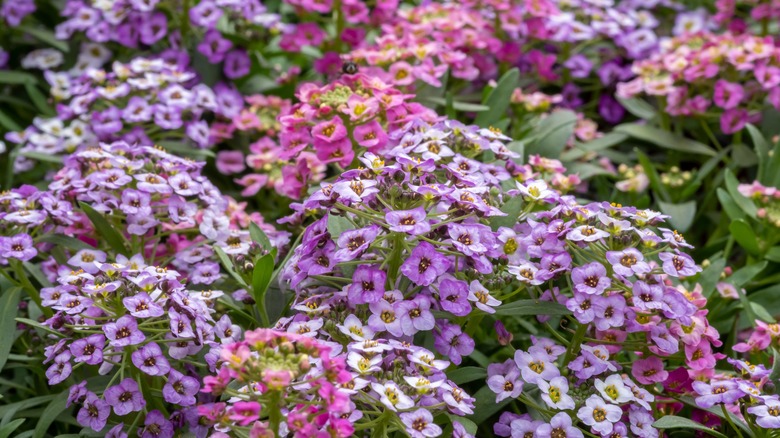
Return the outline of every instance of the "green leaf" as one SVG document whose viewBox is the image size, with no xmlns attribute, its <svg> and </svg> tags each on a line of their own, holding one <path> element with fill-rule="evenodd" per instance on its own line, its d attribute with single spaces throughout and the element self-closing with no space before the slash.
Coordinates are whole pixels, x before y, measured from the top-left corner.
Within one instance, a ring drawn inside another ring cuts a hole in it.
<svg viewBox="0 0 780 438">
<path fill-rule="evenodd" d="M 513 227 L 517 222 L 518 218 L 524 207 L 524 202 L 521 196 L 517 196 L 508 200 L 500 209 L 503 212 L 507 214 L 507 216 L 495 216 L 490 219 L 489 223 L 493 231 L 497 231 L 501 227 Z"/>
<path fill-rule="evenodd" d="M 630 98 L 628 99 L 617 97 L 617 99 L 625 109 L 633 115 L 644 120 L 650 120 L 657 117 L 657 112 L 655 108 L 647 102 L 638 98 Z"/>
<path fill-rule="evenodd" d="M 346 217 L 335 215 L 330 213 L 328 214 L 327 227 L 328 231 L 331 236 L 332 240 L 336 241 L 340 235 L 344 232 L 355 228 L 350 221 Z"/>
<path fill-rule="evenodd" d="M 758 128 L 751 124 L 747 124 L 746 127 L 749 134 L 753 142 L 755 152 L 759 159 L 759 175 L 758 179 L 761 180 L 762 171 L 765 171 L 765 165 L 764 160 L 768 160 L 769 156 L 770 146 L 763 134 L 759 130 Z"/>
<path fill-rule="evenodd" d="M 273 274 L 274 266 L 274 262 L 272 254 L 266 254 L 255 261 L 252 280 L 252 295 L 256 303 L 259 307 L 265 326 L 271 325 L 268 319 L 266 301 L 266 294 Z"/>
<path fill-rule="evenodd" d="M 525 141 L 513 141 L 507 144 L 507 149 L 519 155 L 512 160 L 518 164 L 524 164 L 525 148 Z"/>
<path fill-rule="evenodd" d="M 30 35 L 58 50 L 65 53 L 69 52 L 69 47 L 67 42 L 58 39 L 53 32 L 45 28 L 26 25 L 21 25 L 16 28 L 26 33 L 24 34 Z"/>
<path fill-rule="evenodd" d="M 38 281 L 38 283 L 44 287 L 50 287 L 51 285 L 48 279 L 43 273 L 40 266 L 38 264 L 34 264 L 29 262 L 23 262 L 23 265 L 26 271 L 34 278 Z"/>
<path fill-rule="evenodd" d="M 672 429 L 679 428 L 699 430 L 719 438 L 729 438 L 725 435 L 716 431 L 709 427 L 686 418 L 672 415 L 665 415 L 653 423 L 653 426 L 660 429 Z"/>
<path fill-rule="evenodd" d="M 751 309 L 754 315 L 759 319 L 765 322 L 770 323 L 775 323 L 776 321 L 775 319 L 765 307 L 760 304 L 751 301 L 750 303 Z"/>
<path fill-rule="evenodd" d="M 33 434 L 33 438 L 44 438 L 49 427 L 55 420 L 66 408 L 66 403 L 69 395 L 69 391 L 64 391 L 55 397 L 44 410 L 40 417 L 39 417 Z"/>
<path fill-rule="evenodd" d="M 452 100 L 452 108 L 458 111 L 469 112 L 483 112 L 491 109 L 485 105 L 458 101 Z M 445 106 L 447 103 L 446 99 L 438 97 L 432 96 L 423 99 L 433 104 L 438 105 Z"/>
<path fill-rule="evenodd" d="M 764 256 L 765 259 L 768 260 L 775 262 L 780 262 L 780 246 L 777 246 L 770 248 Z"/>
<path fill-rule="evenodd" d="M 487 376 L 487 372 L 485 368 L 479 367 L 470 366 L 466 367 L 459 367 L 452 371 L 447 373 L 447 377 L 458 385 L 459 385 L 486 378 Z"/>
<path fill-rule="evenodd" d="M 452 422 L 457 422 L 461 424 L 468 433 L 472 435 L 476 435 L 478 427 L 477 424 L 467 418 L 447 413 L 448 417 L 449 416 Z"/>
<path fill-rule="evenodd" d="M 537 154 L 549 157 L 558 157 L 565 148 L 566 145 L 573 135 L 577 120 L 577 115 L 573 112 L 569 110 L 557 110 L 541 121 L 534 131 L 533 136 L 535 140 L 526 147 L 526 155 Z"/>
<path fill-rule="evenodd" d="M 510 403 L 513 399 L 509 398 L 505 399 L 498 403 L 496 403 L 496 395 L 489 387 L 484 386 L 474 394 L 475 401 L 474 406 L 474 414 L 468 417 L 471 420 L 478 425 L 481 424 L 493 415 L 503 409 L 503 407 Z"/>
<path fill-rule="evenodd" d="M 563 152 L 560 157 L 562 161 L 572 161 L 584 157 L 587 153 L 595 152 L 610 148 L 626 141 L 629 137 L 625 134 L 611 132 L 601 137 L 585 143 L 575 143 L 574 148 Z"/>
<path fill-rule="evenodd" d="M 2 370 L 6 363 L 15 339 L 16 331 L 16 323 L 15 319 L 17 315 L 19 302 L 20 302 L 22 289 L 18 287 L 13 287 L 4 291 L 0 296 L 0 370 Z"/>
<path fill-rule="evenodd" d="M 613 131 L 626 134 L 632 137 L 661 147 L 686 153 L 712 156 L 716 156 L 717 152 L 705 144 L 677 135 L 667 131 L 649 126 L 636 124 L 623 124 L 616 127 Z"/>
<path fill-rule="evenodd" d="M 15 318 L 15 321 L 41 330 L 58 337 L 65 337 L 65 335 L 55 330 L 48 326 L 42 324 L 37 321 L 25 318 Z"/>
<path fill-rule="evenodd" d="M 10 437 L 12 433 L 16 431 L 19 426 L 27 420 L 23 418 L 19 418 L 21 419 L 14 420 L 10 422 L 1 428 L 0 429 L 0 438 L 6 438 Z"/>
<path fill-rule="evenodd" d="M 681 232 L 686 232 L 691 226 L 696 213 L 697 206 L 696 201 L 690 201 L 679 204 L 668 203 L 659 200 L 658 203 L 661 212 L 670 216 L 669 223 Z"/>
<path fill-rule="evenodd" d="M 662 200 L 668 202 L 670 199 L 669 193 L 662 184 L 659 176 L 651 160 L 642 152 L 637 147 L 635 151 L 638 160 L 649 179 L 650 185 L 657 196 Z"/>
<path fill-rule="evenodd" d="M 499 80 L 495 88 L 491 90 L 482 103 L 490 109 L 479 113 L 474 122 L 477 125 L 484 128 L 494 125 L 503 118 L 509 106 L 512 94 L 519 85 L 520 72 L 517 68 L 513 68 L 505 73 Z"/>
<path fill-rule="evenodd" d="M 759 263 L 753 264 L 742 268 L 738 270 L 728 278 L 728 282 L 732 284 L 738 289 L 742 287 L 764 270 L 768 264 L 768 262 L 764 261 Z"/>
<path fill-rule="evenodd" d="M 126 245 L 126 240 L 123 235 L 112 226 L 105 218 L 102 214 L 92 208 L 90 205 L 83 202 L 78 202 L 81 208 L 89 218 L 98 234 L 102 237 L 113 250 L 126 256 L 130 255 Z"/>
<path fill-rule="evenodd" d="M 163 140 L 155 143 L 168 151 L 177 155 L 181 155 L 198 159 L 204 159 L 217 157 L 212 150 L 196 148 L 193 144 L 182 141 L 171 141 Z"/>
<path fill-rule="evenodd" d="M 6 70 L 2 70 L 0 73 L 0 83 L 5 84 L 19 84 L 36 83 L 36 77 L 30 73 L 18 71 Z"/>
<path fill-rule="evenodd" d="M 35 239 L 35 243 L 41 242 L 45 242 L 54 244 L 58 246 L 61 246 L 76 252 L 83 249 L 87 249 L 94 250 L 94 247 L 76 238 L 68 236 L 56 234 L 46 234 Z"/>
<path fill-rule="evenodd" d="M 724 149 L 718 153 L 718 155 L 709 159 L 705 164 L 700 167 L 696 173 L 694 180 L 685 186 L 685 188 L 680 196 L 681 199 L 687 199 L 696 192 L 704 181 L 709 175 L 721 162 L 723 158 L 727 153 L 729 149 Z"/>
<path fill-rule="evenodd" d="M 761 253 L 757 237 L 750 225 L 743 219 L 737 219 L 732 221 L 729 227 L 729 230 L 737 243 L 747 252 L 752 255 L 757 256 Z"/>
<path fill-rule="evenodd" d="M 766 171 L 764 173 L 764 180 L 759 181 L 766 186 L 776 187 L 780 186 L 780 142 L 777 142 L 771 152 L 770 158 L 767 161 Z"/>
<path fill-rule="evenodd" d="M 24 87 L 30 99 L 35 106 L 42 115 L 47 116 L 53 116 L 55 113 L 52 106 L 51 106 L 46 97 L 34 83 L 25 83 Z"/>
<path fill-rule="evenodd" d="M 274 248 L 269 239 L 263 230 L 254 222 L 250 222 L 249 229 L 252 240 L 265 250 L 271 252 Z"/>
<path fill-rule="evenodd" d="M 710 265 L 701 272 L 698 281 L 702 288 L 702 293 L 705 297 L 709 298 L 711 294 L 715 289 L 721 274 L 725 268 L 726 264 L 726 260 L 722 258 L 718 258 L 717 260 L 711 261 Z"/>
<path fill-rule="evenodd" d="M 241 285 L 246 288 L 248 286 L 245 280 L 236 272 L 235 267 L 232 261 L 229 257 L 224 251 L 221 247 L 215 245 L 213 248 L 215 252 L 220 260 L 223 266 L 232 277 Z"/>
<path fill-rule="evenodd" d="M 0 126 L 4 128 L 9 131 L 21 131 L 22 129 L 20 125 L 4 112 L 0 110 Z"/>
<path fill-rule="evenodd" d="M 56 164 L 61 165 L 64 159 L 61 156 L 44 153 L 33 151 L 20 151 L 19 154 L 26 157 L 30 158 L 34 160 Z"/>
<path fill-rule="evenodd" d="M 739 182 L 731 170 L 727 169 L 724 174 L 727 191 L 734 201 L 744 213 L 753 218 L 756 218 L 757 212 L 757 208 L 752 200 L 747 198 L 738 191 Z"/>
<path fill-rule="evenodd" d="M 568 308 L 558 303 L 543 301 L 539 301 L 528 299 L 526 300 L 519 300 L 504 304 L 496 308 L 496 315 L 515 316 L 548 315 L 568 315 L 572 313 Z"/>
<path fill-rule="evenodd" d="M 739 207 L 730 195 L 726 191 L 721 188 L 717 188 L 716 193 L 721 205 L 729 218 L 733 220 L 741 219 L 745 217 L 744 213 Z"/>
<path fill-rule="evenodd" d="M 600 166 L 588 163 L 578 162 L 571 163 L 566 163 L 567 173 L 572 174 L 577 174 L 582 180 L 586 180 L 599 175 L 610 175 L 611 173 L 604 168 Z"/>
</svg>

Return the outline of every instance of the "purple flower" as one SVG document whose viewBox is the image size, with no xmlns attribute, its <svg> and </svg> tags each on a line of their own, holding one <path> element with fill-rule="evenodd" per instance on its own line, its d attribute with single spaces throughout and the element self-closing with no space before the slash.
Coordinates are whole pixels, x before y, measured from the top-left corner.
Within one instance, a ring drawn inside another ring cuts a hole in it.
<svg viewBox="0 0 780 438">
<path fill-rule="evenodd" d="M 706 409 L 710 408 L 717 404 L 731 404 L 746 394 L 739 389 L 737 383 L 732 380 L 726 380 L 709 383 L 697 380 L 692 383 L 693 388 L 699 396 L 695 398 L 696 404 L 700 407 Z"/>
<path fill-rule="evenodd" d="M 191 276 L 191 280 L 193 284 L 211 284 L 220 279 L 221 277 L 220 266 L 218 263 L 211 261 L 205 261 L 194 266 Z"/>
<path fill-rule="evenodd" d="M 356 304 L 375 303 L 381 300 L 385 291 L 385 283 L 387 276 L 385 272 L 370 265 L 360 265 L 355 271 L 352 277 L 353 283 L 347 288 L 347 294 L 349 301 Z"/>
<path fill-rule="evenodd" d="M 228 52 L 225 57 L 224 60 L 223 70 L 226 77 L 230 79 L 236 79 L 245 76 L 250 72 L 251 64 L 250 58 L 245 50 L 241 49 L 235 49 Z"/>
<path fill-rule="evenodd" d="M 516 399 L 522 392 L 524 382 L 520 378 L 520 371 L 512 360 L 508 359 L 503 363 L 493 363 L 488 365 L 487 372 L 488 375 L 487 382 L 488 387 L 496 394 L 496 404 L 507 398 Z"/>
<path fill-rule="evenodd" d="M 136 320 L 132 316 L 126 315 L 120 318 L 115 322 L 104 325 L 103 330 L 112 347 L 122 347 L 137 344 L 145 340 L 145 335 L 138 328 Z"/>
<path fill-rule="evenodd" d="M 232 48 L 233 44 L 228 40 L 222 37 L 219 31 L 210 29 L 205 34 L 201 42 L 197 47 L 199 52 L 206 56 L 209 62 L 213 64 L 221 62 L 224 58 L 226 53 Z"/>
<path fill-rule="evenodd" d="M 167 374 L 171 367 L 168 361 L 163 354 L 158 344 L 152 342 L 143 346 L 142 348 L 132 353 L 131 360 L 136 367 L 145 373 L 152 376 L 161 376 Z"/>
<path fill-rule="evenodd" d="M 580 324 L 588 324 L 595 319 L 595 312 L 593 307 L 593 303 L 602 297 L 583 294 L 575 293 L 573 298 L 568 299 L 566 302 L 566 307 L 573 312 L 575 317 Z"/>
<path fill-rule="evenodd" d="M 132 412 L 140 411 L 146 404 L 144 399 L 135 380 L 131 378 L 125 378 L 122 382 L 107 389 L 104 394 L 104 398 L 113 409 L 116 414 L 122 416 Z"/>
<path fill-rule="evenodd" d="M 625 318 L 626 302 L 624 297 L 619 294 L 615 294 L 608 297 L 598 297 L 598 299 L 593 301 L 594 312 L 596 317 L 595 322 L 596 327 L 600 330 L 606 330 L 612 327 L 620 327 L 624 324 Z"/>
<path fill-rule="evenodd" d="M 199 195 L 203 190 L 202 185 L 192 179 L 190 175 L 184 172 L 180 172 L 172 176 L 168 179 L 168 183 L 176 194 L 183 196 L 192 196 Z"/>
<path fill-rule="evenodd" d="M 635 307 L 644 310 L 668 309 L 668 305 L 664 301 L 664 295 L 663 286 L 655 284 L 649 285 L 642 281 L 636 281 L 633 285 L 633 295 L 632 300 Z"/>
<path fill-rule="evenodd" d="M 607 275 L 606 268 L 598 262 L 593 262 L 586 265 L 579 267 L 573 269 L 571 275 L 574 285 L 574 289 L 578 292 L 585 294 L 600 294 L 611 284 L 611 280 Z"/>
<path fill-rule="evenodd" d="M 659 254 L 659 258 L 663 261 L 663 271 L 668 275 L 675 277 L 686 277 L 694 275 L 702 270 L 700 267 L 696 265 L 692 258 L 686 254 L 682 253 L 671 253 L 665 252 Z"/>
<path fill-rule="evenodd" d="M 401 326 L 405 335 L 411 336 L 420 331 L 427 331 L 433 329 L 435 325 L 435 321 L 433 315 L 430 310 L 431 302 L 429 297 L 425 295 L 418 295 L 411 300 L 403 301 L 397 304 L 396 309 L 401 321 Z"/>
<path fill-rule="evenodd" d="M 551 418 L 549 424 L 541 425 L 536 431 L 536 437 L 541 438 L 563 437 L 568 438 L 583 438 L 584 436 L 580 430 L 572 425 L 571 417 L 566 412 L 560 412 Z"/>
<path fill-rule="evenodd" d="M 58 384 L 62 382 L 69 377 L 72 371 L 72 366 L 70 362 L 71 354 L 68 350 L 56 355 L 52 364 L 45 373 L 49 384 L 51 386 Z"/>
<path fill-rule="evenodd" d="M 458 250 L 469 256 L 477 254 L 483 254 L 487 249 L 484 244 L 481 243 L 481 233 L 483 233 L 483 229 L 477 225 L 462 225 L 453 223 L 448 225 L 448 232 L 454 247 Z"/>
<path fill-rule="evenodd" d="M 474 351 L 475 343 L 473 339 L 466 334 L 462 332 L 460 326 L 448 323 L 444 320 L 439 320 L 439 326 L 441 327 L 440 332 L 434 332 L 434 344 L 436 348 L 440 353 L 449 358 L 452 363 L 459 365 L 462 361 L 462 356 L 467 356 Z"/>
<path fill-rule="evenodd" d="M 171 370 L 167 382 L 163 388 L 163 396 L 165 401 L 182 406 L 193 406 L 196 402 L 196 396 L 200 388 L 198 379 L 185 375 L 175 370 Z"/>
<path fill-rule="evenodd" d="M 423 207 L 419 207 L 412 210 L 400 211 L 391 211 L 386 214 L 386 220 L 389 225 L 391 231 L 407 233 L 413 235 L 418 235 L 428 233 L 431 228 L 430 224 L 426 217 L 427 213 Z"/>
<path fill-rule="evenodd" d="M 514 356 L 515 362 L 520 370 L 524 382 L 536 384 L 539 380 L 544 380 L 548 381 L 556 377 L 560 376 L 560 371 L 554 363 L 548 361 L 541 355 L 533 355 L 518 349 Z"/>
<path fill-rule="evenodd" d="M 586 401 L 585 405 L 578 409 L 577 416 L 582 422 L 591 427 L 593 431 L 603 436 L 612 433 L 614 423 L 619 421 L 622 416 L 622 412 L 621 408 L 607 403 L 600 397 L 596 395 L 591 395 Z"/>
<path fill-rule="evenodd" d="M 427 286 L 431 284 L 440 276 L 448 270 L 451 264 L 449 259 L 436 251 L 432 244 L 425 242 L 420 242 L 407 259 L 401 266 L 400 271 L 417 285 Z"/>
<path fill-rule="evenodd" d="M 780 428 L 780 401 L 776 398 L 764 398 L 764 401 L 762 405 L 754 406 L 748 408 L 747 411 L 756 416 L 756 423 L 760 426 L 767 429 L 776 429 Z"/>
<path fill-rule="evenodd" d="M 173 424 L 169 421 L 157 410 L 151 410 L 146 416 L 143 429 L 139 429 L 138 434 L 140 438 L 170 438 L 174 436 L 174 429 Z"/>
<path fill-rule="evenodd" d="M 126 121 L 132 123 L 142 123 L 150 120 L 152 116 L 152 109 L 146 100 L 138 96 L 134 96 L 129 99 L 127 104 L 122 111 L 122 118 Z"/>
<path fill-rule="evenodd" d="M 602 359 L 594 354 L 593 349 L 587 346 L 583 346 L 578 357 L 569 363 L 568 368 L 573 371 L 576 377 L 583 380 L 588 379 L 594 376 L 599 375 L 606 371 L 610 366 L 606 360 Z"/>
<path fill-rule="evenodd" d="M 37 250 L 31 237 L 28 234 L 24 233 L 9 237 L 0 237 L 0 258 L 17 259 L 23 261 L 28 261 L 37 255 Z"/>
<path fill-rule="evenodd" d="M 101 431 L 106 425 L 107 419 L 110 414 L 110 408 L 107 402 L 100 399 L 93 393 L 88 392 L 82 407 L 77 415 L 77 420 L 80 425 L 87 427 L 97 432 Z"/>
<path fill-rule="evenodd" d="M 413 412 L 409 412 L 401 413 L 399 416 L 401 420 L 406 427 L 406 432 L 413 438 L 426 438 L 437 437 L 442 434 L 442 429 L 433 422 L 433 417 L 430 411 L 423 408 L 421 408 Z"/>
<path fill-rule="evenodd" d="M 137 318 L 149 318 L 162 316 L 165 312 L 161 306 L 152 300 L 150 296 L 145 292 L 141 292 L 136 295 L 124 298 L 122 302 L 131 315 Z"/>
<path fill-rule="evenodd" d="M 469 314 L 472 309 L 468 300 L 469 288 L 466 282 L 458 280 L 453 277 L 449 277 L 439 282 L 439 303 L 442 309 L 451 313 L 456 316 L 465 316 Z"/>
<path fill-rule="evenodd" d="M 621 251 L 606 251 L 606 259 L 611 263 L 615 273 L 627 277 L 636 274 L 646 274 L 651 270 L 650 266 L 644 261 L 644 257 L 641 252 L 634 248 L 628 248 Z"/>
<path fill-rule="evenodd" d="M 403 330 L 400 321 L 400 315 L 398 315 L 394 305 L 384 300 L 378 301 L 380 302 L 370 304 L 369 307 L 372 313 L 368 320 L 368 324 L 371 329 L 378 332 L 381 331 L 386 331 L 395 336 L 403 336 Z"/>
<path fill-rule="evenodd" d="M 73 357 L 75 362 L 84 362 L 91 365 L 96 365 L 103 362 L 103 350 L 105 342 L 105 338 L 104 335 L 97 333 L 89 336 L 85 338 L 76 340 L 70 345 L 69 349 Z"/>
<path fill-rule="evenodd" d="M 603 230 L 587 225 L 583 225 L 573 229 L 567 234 L 566 239 L 577 242 L 583 241 L 586 242 L 593 242 L 599 240 L 603 238 L 609 237 L 609 233 Z"/>
<path fill-rule="evenodd" d="M 380 228 L 376 224 L 368 227 L 354 230 L 349 230 L 342 233 L 338 239 L 338 247 L 341 248 L 335 252 L 334 259 L 338 262 L 343 262 L 353 260 L 366 250 L 378 235 Z"/>
</svg>

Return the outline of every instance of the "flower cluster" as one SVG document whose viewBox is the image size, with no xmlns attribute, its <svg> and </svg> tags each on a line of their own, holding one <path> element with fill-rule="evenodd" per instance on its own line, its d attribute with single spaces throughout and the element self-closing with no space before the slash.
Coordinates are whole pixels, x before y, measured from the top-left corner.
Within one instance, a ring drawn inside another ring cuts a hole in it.
<svg viewBox="0 0 780 438">
<path fill-rule="evenodd" d="M 0 4 L 0 23 L 4 22 L 7 26 L 14 27 L 19 26 L 24 18 L 36 10 L 35 0 L 3 0 Z M 0 62 L 0 66 L 2 66 L 3 62 Z"/>
<path fill-rule="evenodd" d="M 137 432 L 142 437 L 173 437 L 175 428 L 186 424 L 196 436 L 206 437 L 206 427 L 200 424 L 196 404 L 201 387 L 200 374 L 209 369 L 213 371 L 220 356 L 221 344 L 233 342 L 241 337 L 241 330 L 225 315 L 215 321 L 212 306 L 222 292 L 191 291 L 178 281 L 179 273 L 164 268 L 145 265 L 141 256 L 109 262 L 104 252 L 85 250 L 78 253 L 58 270 L 57 286 L 42 289 L 43 306 L 57 311 L 43 324 L 51 329 L 50 343 L 45 351 L 46 376 L 50 385 L 56 385 L 93 368 L 109 378 L 108 383 L 98 389 L 85 381 L 71 386 L 67 404 L 77 404 L 79 408 L 76 418 L 80 425 L 98 432 L 111 428 L 108 435 L 118 437 Z M 112 412 L 118 421 L 113 427 L 108 422 Z"/>
<path fill-rule="evenodd" d="M 35 162 L 24 154 L 60 155 L 95 146 L 100 142 L 123 140 L 129 143 L 151 144 L 162 141 L 178 141 L 201 148 L 211 147 L 215 140 L 211 135 L 208 121 L 213 115 L 229 119 L 239 114 L 243 104 L 242 97 L 228 85 L 219 85 L 213 89 L 201 83 L 194 84 L 196 73 L 175 63 L 161 59 L 137 58 L 128 63 L 113 62 L 111 70 L 87 69 L 83 74 L 74 76 L 66 72 L 47 72 L 46 77 L 52 88 L 51 95 L 58 101 L 56 117 L 46 119 L 38 118 L 24 131 L 5 135 L 7 140 L 20 144 L 20 154 L 15 164 L 16 171 L 30 170 Z"/>
<path fill-rule="evenodd" d="M 331 357 L 331 348 L 307 336 L 265 329 L 246 332 L 243 340 L 223 345 L 220 358 L 221 366 L 216 376 L 206 376 L 203 392 L 225 397 L 226 401 L 198 406 L 200 415 L 219 432 L 236 436 L 271 436 L 275 437 L 294 436 L 314 436 L 318 433 L 333 437 L 351 437 L 355 431 L 353 423 L 361 417 L 350 397 L 357 392 L 350 385 L 352 378 L 343 359 Z"/>
<path fill-rule="evenodd" d="M 504 58 L 500 58 L 502 45 L 493 26 L 493 20 L 484 15 L 483 7 L 457 4 L 429 3 L 399 11 L 396 21 L 383 26 L 381 35 L 372 43 L 351 52 L 350 57 L 354 61 L 381 68 L 380 77 L 397 86 L 409 86 L 417 79 L 435 87 L 441 87 L 443 75 L 449 71 L 452 77 L 466 81 L 487 80 L 497 76 L 499 62 L 509 61 L 504 51 Z"/>
<path fill-rule="evenodd" d="M 432 111 L 419 104 L 410 101 L 412 96 L 403 94 L 396 88 L 376 78 L 357 73 L 353 75 L 346 75 L 322 87 L 309 82 L 301 86 L 296 94 L 301 103 L 295 104 L 279 118 L 282 128 L 279 138 L 281 149 L 277 156 L 281 159 L 289 161 L 288 171 L 283 175 L 285 195 L 297 200 L 316 175 L 321 164 L 332 164 L 345 168 L 353 164 L 356 154 L 363 151 L 380 152 L 388 147 L 388 133 L 401 126 L 409 119 L 416 117 L 432 120 L 436 117 Z M 305 152 L 312 152 L 318 161 L 313 161 Z"/>
<path fill-rule="evenodd" d="M 738 187 L 739 192 L 744 196 L 751 199 L 755 202 L 758 209 L 757 216 L 771 225 L 780 228 L 780 190 L 774 187 L 769 187 L 762 185 L 759 181 L 755 181 L 751 184 L 740 184 Z"/>
<path fill-rule="evenodd" d="M 689 116 L 706 117 L 714 111 L 720 122 L 720 129 L 725 134 L 732 134 L 742 130 L 746 124 L 760 119 L 760 111 L 766 98 L 776 108 L 780 108 L 780 51 L 771 38 L 764 38 L 748 34 L 742 35 L 699 33 L 677 37 L 664 44 L 661 52 L 647 59 L 636 62 L 632 68 L 639 77 L 618 86 L 618 95 L 627 98 L 640 95 L 656 96 L 664 102 L 666 111 L 673 116 Z"/>
<path fill-rule="evenodd" d="M 632 433 L 641 437 L 655 437 L 658 433 L 652 426 L 654 397 L 646 388 L 676 378 L 668 369 L 682 365 L 684 373 L 704 373 L 713 368 L 716 360 L 723 356 L 713 350 L 721 344 L 718 333 L 707 321 L 706 301 L 698 290 L 688 291 L 682 285 L 674 286 L 673 280 L 695 276 L 701 269 L 681 250 L 689 246 L 677 232 L 662 228 L 655 230 L 665 216 L 651 211 L 600 203 L 581 206 L 572 199 L 537 189 L 535 194 L 530 184 L 525 195 L 529 199 L 540 199 L 549 204 L 543 210 L 534 212 L 512 229 L 499 229 L 516 252 L 509 255 L 508 271 L 528 287 L 532 296 L 561 305 L 571 313 L 569 324 L 577 322 L 569 346 L 543 338 L 535 338 L 528 349 L 515 351 L 513 358 L 488 368 L 488 384 L 497 395 L 497 402 L 507 398 L 516 398 L 533 407 L 537 402 L 528 386 L 537 388 L 551 420 L 547 424 L 509 413 L 494 428 L 499 436 L 518 436 L 538 428 L 567 431 L 577 428 L 604 436 Z M 542 316 L 539 321 L 546 322 L 551 317 Z M 574 410 L 576 419 L 565 412 Z M 582 436 L 581 432 L 572 432 L 570 436 Z M 548 326 L 559 340 L 561 335 Z"/>
<path fill-rule="evenodd" d="M 218 246 L 227 254 L 235 257 L 248 255 L 259 250 L 252 242 L 248 228 L 252 221 L 263 229 L 276 247 L 282 248 L 289 239 L 288 235 L 264 223 L 259 213 L 248 214 L 243 210 L 245 206 L 223 196 L 200 172 L 203 164 L 183 159 L 149 146 L 130 146 L 122 141 L 74 153 L 66 159 L 64 168 L 55 175 L 48 191 L 40 191 L 29 185 L 3 194 L 1 199 L 4 238 L 1 246 L 11 248 L 0 253 L 0 258 L 28 260 L 38 253 L 30 235 L 37 238 L 52 233 L 69 235 L 119 253 L 141 253 L 146 260 L 165 260 L 164 265 L 173 264 L 195 284 L 211 285 L 222 277 L 213 247 Z M 99 237 L 107 230 L 96 229 L 84 207 L 87 203 L 91 210 L 104 215 L 118 234 L 120 241 L 108 243 Z M 91 263 L 95 257 L 84 252 L 84 263 Z"/>
</svg>

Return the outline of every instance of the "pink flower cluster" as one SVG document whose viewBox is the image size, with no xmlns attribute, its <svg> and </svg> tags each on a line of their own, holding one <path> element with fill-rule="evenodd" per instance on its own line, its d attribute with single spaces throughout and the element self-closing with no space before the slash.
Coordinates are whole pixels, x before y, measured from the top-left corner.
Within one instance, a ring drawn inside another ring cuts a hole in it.
<svg viewBox="0 0 780 438">
<path fill-rule="evenodd" d="M 301 86 L 296 95 L 300 101 L 279 118 L 282 128 L 279 138 L 281 149 L 278 157 L 295 165 L 282 174 L 285 195 L 297 200 L 319 172 L 319 163 L 331 164 L 345 168 L 352 164 L 356 153 L 367 151 L 377 153 L 383 151 L 388 144 L 388 133 L 400 127 L 408 120 L 414 117 L 432 121 L 437 117 L 434 112 L 417 103 L 411 102 L 413 96 L 404 94 L 396 88 L 377 78 L 358 73 L 353 75 L 344 75 L 339 79 L 324 86 L 308 83 Z M 312 152 L 319 162 L 312 166 L 312 157 L 304 152 Z"/>
<path fill-rule="evenodd" d="M 751 184 L 742 184 L 738 186 L 739 192 L 746 197 L 754 200 L 758 209 L 757 216 L 761 219 L 766 221 L 776 227 L 780 227 L 780 190 L 774 187 L 769 187 L 762 185 L 759 181 L 755 181 Z"/>
<path fill-rule="evenodd" d="M 499 62 L 509 59 L 496 59 L 502 44 L 496 33 L 493 20 L 485 16 L 483 7 L 471 7 L 453 3 L 445 4 L 431 2 L 426 4 L 398 12 L 399 19 L 393 23 L 382 26 L 382 35 L 373 43 L 351 52 L 350 57 L 357 62 L 388 69 L 384 79 L 400 86 L 411 85 L 416 79 L 438 88 L 442 85 L 441 78 L 449 70 L 454 78 L 470 81 L 493 78 L 497 75 Z"/>
<path fill-rule="evenodd" d="M 312 437 L 316 436 L 347 437 L 354 433 L 354 416 L 360 413 L 349 399 L 353 391 L 345 388 L 352 379 L 343 358 L 331 358 L 331 348 L 310 337 L 266 329 L 245 332 L 244 340 L 224 345 L 221 351 L 221 365 L 217 375 L 204 377 L 204 392 L 218 396 L 223 395 L 230 396 L 227 401 L 202 405 L 197 408 L 204 420 L 213 425 L 216 431 L 211 437 L 246 436 L 247 431 L 251 437 L 276 437 L 281 436 Z"/>
<path fill-rule="evenodd" d="M 741 35 L 701 33 L 677 37 L 664 44 L 661 52 L 649 58 L 635 63 L 632 69 L 639 77 L 618 85 L 618 96 L 629 98 L 644 94 L 661 98 L 668 113 L 675 116 L 698 116 L 705 117 L 708 112 L 716 112 L 720 120 L 721 131 L 726 134 L 733 134 L 743 129 L 746 123 L 756 121 L 760 116 L 759 111 L 766 98 L 776 108 L 780 108 L 780 50 L 771 39 L 747 34 Z"/>
</svg>

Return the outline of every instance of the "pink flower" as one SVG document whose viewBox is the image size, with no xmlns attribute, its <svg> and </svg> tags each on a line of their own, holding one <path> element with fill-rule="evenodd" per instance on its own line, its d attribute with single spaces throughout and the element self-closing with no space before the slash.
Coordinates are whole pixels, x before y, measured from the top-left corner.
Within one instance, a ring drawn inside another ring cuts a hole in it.
<svg viewBox="0 0 780 438">
<path fill-rule="evenodd" d="M 748 115 L 747 111 L 743 109 L 733 108 L 725 111 L 722 115 L 720 121 L 721 129 L 724 134 L 732 134 L 741 131 L 747 123 Z"/>
<path fill-rule="evenodd" d="M 355 127 L 353 134 L 355 139 L 359 145 L 368 149 L 374 152 L 383 148 L 387 143 L 388 139 L 387 135 L 381 125 L 375 120 L 369 122 Z"/>
<path fill-rule="evenodd" d="M 329 143 L 333 143 L 346 138 L 347 136 L 347 131 L 339 118 L 334 118 L 334 119 L 320 123 L 314 126 L 312 133 L 314 137 L 315 148 L 319 148 L 318 144 Z"/>
<path fill-rule="evenodd" d="M 369 119 L 375 115 L 379 108 L 379 102 L 374 98 L 365 99 L 357 95 L 352 94 L 347 101 L 346 109 L 341 111 L 350 116 L 350 120 L 354 122 L 361 120 Z"/>
<path fill-rule="evenodd" d="M 240 151 L 221 151 L 217 154 L 216 161 L 216 166 L 220 173 L 224 175 L 236 174 L 242 172 L 246 167 L 244 163 L 244 154 Z"/>
<path fill-rule="evenodd" d="M 250 401 L 240 401 L 233 404 L 228 414 L 228 418 L 233 421 L 242 426 L 246 426 L 259 419 L 259 415 L 261 406 L 258 402 Z"/>
<path fill-rule="evenodd" d="M 721 79 L 715 83 L 714 96 L 714 101 L 716 105 L 724 109 L 732 109 L 737 107 L 742 101 L 745 96 L 742 86 L 736 83 L 732 83 Z"/>
<path fill-rule="evenodd" d="M 652 385 L 652 384 L 665 381 L 668 377 L 669 373 L 664 368 L 664 364 L 662 360 L 654 355 L 647 358 L 635 361 L 632 366 L 632 376 L 640 383 L 646 385 Z"/>
</svg>

